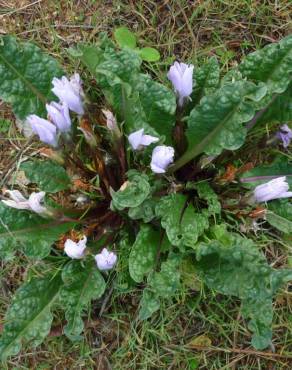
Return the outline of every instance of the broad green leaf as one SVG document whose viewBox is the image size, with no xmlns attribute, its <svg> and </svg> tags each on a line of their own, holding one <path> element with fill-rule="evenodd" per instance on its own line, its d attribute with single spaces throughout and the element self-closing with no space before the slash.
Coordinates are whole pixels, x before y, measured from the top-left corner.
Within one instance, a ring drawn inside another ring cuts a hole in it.
<svg viewBox="0 0 292 370">
<path fill-rule="evenodd" d="M 166 231 L 167 237 L 172 245 L 180 247 L 193 247 L 197 241 L 198 238 L 208 226 L 208 218 L 204 212 L 198 213 L 196 211 L 192 204 L 188 204 L 186 196 L 181 194 L 172 194 L 162 198 L 157 205 L 155 210 L 157 217 L 161 218 L 161 225 Z"/>
<path fill-rule="evenodd" d="M 207 95 L 214 92 L 219 85 L 220 77 L 220 68 L 216 57 L 212 57 L 206 61 L 202 66 L 195 69 L 194 74 L 194 88 L 193 92 L 191 96 L 192 101 L 189 105 L 193 106 L 197 104 L 203 96 Z"/>
<path fill-rule="evenodd" d="M 137 50 L 142 60 L 149 62 L 155 62 L 160 60 L 160 54 L 158 50 L 154 48 L 150 47 L 145 47 Z"/>
<path fill-rule="evenodd" d="M 220 214 L 221 210 L 221 205 L 218 199 L 217 195 L 207 182 L 203 182 L 196 184 L 195 187 L 197 190 L 199 197 L 200 198 L 206 200 L 208 205 L 208 213 L 211 214 Z"/>
<path fill-rule="evenodd" d="M 142 219 L 144 223 L 147 223 L 151 221 L 155 216 L 155 207 L 157 203 L 158 199 L 148 198 L 150 199 L 146 199 L 140 206 L 130 208 L 128 212 L 129 217 L 134 220 Z"/>
<path fill-rule="evenodd" d="M 243 123 L 247 122 L 252 119 L 255 113 L 255 102 L 260 100 L 266 93 L 266 88 L 264 85 L 258 86 L 250 82 L 244 81 L 234 81 L 236 82 L 226 84 L 219 89 L 214 93 L 202 98 L 199 104 L 192 110 L 188 119 L 188 126 L 186 130 L 186 134 L 188 141 L 188 148 L 185 154 L 179 158 L 173 167 L 173 171 L 186 163 L 203 152 L 209 155 L 219 155 L 223 149 L 233 150 L 237 149 L 244 143 L 247 130 Z"/>
<path fill-rule="evenodd" d="M 70 261 L 65 267 L 62 272 L 62 277 L 64 284 L 60 292 L 60 297 L 62 306 L 65 310 L 65 314 L 67 322 L 64 331 L 67 336 L 71 339 L 78 339 L 84 327 L 82 318 L 82 314 L 92 300 L 100 298 L 104 292 L 105 288 L 105 282 L 102 276 L 93 260 L 87 261 L 82 264 L 80 261 Z"/>
<path fill-rule="evenodd" d="M 279 42 L 270 44 L 261 49 L 254 52 L 248 55 L 239 66 L 239 69 L 243 76 L 256 82 L 261 82 L 265 83 L 270 94 L 284 92 L 287 88 L 291 80 L 292 66 L 292 34 Z"/>
<path fill-rule="evenodd" d="M 116 192 L 112 190 L 111 193 L 112 198 L 111 207 L 112 209 L 121 210 L 131 207 L 136 207 L 141 205 L 148 196 L 151 190 L 150 185 L 148 181 L 148 176 L 139 172 L 135 170 L 132 170 L 127 172 L 128 179 L 122 186 L 120 190 L 116 191 Z"/>
<path fill-rule="evenodd" d="M 256 167 L 249 171 L 244 173 L 240 180 L 244 185 L 245 187 L 252 188 L 256 187 L 256 186 L 267 182 L 277 177 L 286 176 L 286 179 L 290 186 L 292 186 L 292 161 L 289 161 L 286 157 L 282 156 L 278 156 L 273 162 L 272 164 L 268 165 L 264 165 Z"/>
<path fill-rule="evenodd" d="M 255 246 L 252 241 L 244 238 L 236 234 L 227 234 L 223 243 L 218 240 L 211 240 L 206 243 L 199 243 L 196 249 L 197 267 L 201 272 L 203 279 L 208 286 L 223 294 L 236 296 L 242 300 L 242 314 L 244 318 L 250 319 L 249 328 L 253 331 L 252 343 L 256 349 L 265 349 L 271 342 L 271 338 L 272 334 L 271 329 L 273 312 L 272 309 L 272 299 L 278 288 L 285 282 L 292 278 L 292 270 L 275 270 L 270 267 L 265 258 Z"/>
<path fill-rule="evenodd" d="M 136 47 L 136 38 L 135 34 L 130 31 L 127 27 L 120 27 L 114 30 L 114 37 L 116 41 L 120 47 L 127 47 L 133 49 Z"/>
<path fill-rule="evenodd" d="M 292 121 L 292 84 L 291 82 L 286 91 L 276 97 L 273 101 L 267 108 L 266 110 L 256 123 L 260 124 L 275 122 L 282 123 L 289 121 Z"/>
<path fill-rule="evenodd" d="M 141 300 L 140 302 L 139 319 L 141 320 L 145 320 L 151 317 L 153 313 L 157 311 L 160 307 L 160 302 L 158 298 L 150 291 L 145 288 L 143 291 L 143 295 Z"/>
<path fill-rule="evenodd" d="M 51 91 L 53 78 L 62 76 L 63 72 L 55 59 L 44 53 L 38 47 L 31 43 L 25 42 L 18 42 L 13 36 L 2 36 L 0 39 L 0 98 L 6 102 L 11 104 L 14 112 L 20 119 L 24 119 L 30 114 L 36 114 L 41 116 L 45 115 L 45 102 L 57 99 Z"/>
<path fill-rule="evenodd" d="M 34 258 L 44 258 L 49 254 L 52 245 L 61 235 L 74 227 L 76 223 L 42 218 L 38 215 L 32 212 L 14 209 L 6 206 L 0 201 L 0 257 L 7 259 L 12 258 L 14 251 L 21 250 L 28 256 Z"/>
<path fill-rule="evenodd" d="M 271 225 L 284 233 L 291 234 L 292 234 L 292 203 L 287 199 L 285 200 L 278 200 L 271 202 L 269 202 L 268 207 L 268 211 L 266 215 L 266 219 Z"/>
<path fill-rule="evenodd" d="M 139 94 L 139 98 L 143 112 L 145 121 L 158 133 L 165 136 L 167 138 L 167 142 L 170 143 L 171 135 L 175 122 L 176 100 L 174 93 L 163 85 L 153 80 L 148 75 L 140 74 L 133 78 L 133 90 Z"/>
<path fill-rule="evenodd" d="M 148 280 L 148 284 L 149 288 L 153 291 L 156 297 L 166 298 L 170 298 L 176 292 L 179 287 L 180 283 L 180 275 L 179 266 L 180 260 L 178 256 L 170 256 L 166 261 L 161 263 L 161 270 L 158 272 L 154 272 L 154 274 L 150 276 Z"/>
<path fill-rule="evenodd" d="M 21 169 L 25 172 L 26 177 L 28 178 L 30 182 L 37 184 L 39 189 L 46 192 L 53 193 L 64 190 L 69 188 L 71 182 L 69 177 L 64 168 L 54 162 L 50 161 L 37 161 L 32 161 L 26 162 L 21 165 Z"/>
<path fill-rule="evenodd" d="M 55 277 L 47 276 L 43 278 L 37 277 L 24 284 L 17 290 L 10 306 L 6 314 L 4 327 L 0 341 L 0 356 L 3 361 L 9 356 L 15 355 L 20 351 L 22 344 L 29 343 L 30 347 L 35 347 L 40 344 L 49 333 L 53 317 L 51 311 L 51 307 L 58 296 L 62 281 L 58 273 Z"/>
<path fill-rule="evenodd" d="M 160 242 L 160 233 L 152 228 L 150 225 L 142 225 L 134 243 L 131 250 L 129 258 L 129 271 L 132 279 L 138 283 L 142 281 L 144 276 L 148 274 L 155 267 L 156 255 L 157 254 Z"/>
</svg>

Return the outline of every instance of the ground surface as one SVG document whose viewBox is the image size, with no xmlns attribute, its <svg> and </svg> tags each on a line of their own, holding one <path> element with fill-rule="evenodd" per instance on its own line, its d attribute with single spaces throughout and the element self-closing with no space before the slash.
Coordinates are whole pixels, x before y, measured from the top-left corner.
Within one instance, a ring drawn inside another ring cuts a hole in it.
<svg viewBox="0 0 292 370">
<path fill-rule="evenodd" d="M 140 289 L 128 288 L 123 281 L 116 283 L 109 301 L 104 308 L 102 318 L 99 318 L 100 305 L 93 306 L 89 318 L 84 340 L 75 344 L 60 336 L 61 328 L 57 325 L 43 345 L 34 350 L 24 352 L 19 356 L 2 365 L 2 369 L 112 369 L 118 370 L 127 369 L 140 370 L 161 369 L 292 369 L 292 301 L 290 292 L 284 292 L 275 303 L 274 342 L 277 355 L 270 355 L 254 352 L 249 346 L 250 336 L 239 314 L 239 302 L 196 288 L 190 293 L 184 292 L 151 320 L 142 324 L 135 321 Z M 174 58 L 196 62 L 213 55 L 220 57 L 222 70 L 227 70 L 245 54 L 266 44 L 280 39 L 291 32 L 292 5 L 290 0 L 204 0 L 198 1 L 176 0 L 155 1 L 143 0 L 124 1 L 64 0 L 60 1 L 42 0 L 0 0 L 0 34 L 11 33 L 24 40 L 32 40 L 56 57 L 70 73 L 78 67 L 65 50 L 79 41 L 94 41 L 102 30 L 111 33 L 116 25 L 126 25 L 138 34 L 141 44 L 150 45 L 159 49 L 163 57 L 155 68 L 158 78 L 163 78 L 167 67 Z M 5 185 L 9 185 L 10 171 L 16 168 L 20 156 L 35 155 L 34 147 L 19 135 L 9 108 L 0 102 L 0 183 L 5 176 Z M 21 283 L 28 268 L 28 261 L 22 256 L 13 261 L 5 264 L 1 268 L 2 283 L 0 297 L 0 314 L 2 318 L 14 291 Z M 260 242 L 266 245 L 271 258 L 276 264 L 287 257 L 276 248 L 281 242 L 276 235 L 263 234 L 259 236 Z M 199 344 L 203 346 L 200 351 L 195 347 Z M 56 317 L 56 324 L 63 319 Z"/>
</svg>

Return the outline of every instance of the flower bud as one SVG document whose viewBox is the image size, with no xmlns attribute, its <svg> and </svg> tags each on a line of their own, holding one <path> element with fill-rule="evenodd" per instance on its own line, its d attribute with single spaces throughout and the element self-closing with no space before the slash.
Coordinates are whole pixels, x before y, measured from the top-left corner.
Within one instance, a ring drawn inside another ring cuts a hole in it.
<svg viewBox="0 0 292 370">
<path fill-rule="evenodd" d="M 36 115 L 30 115 L 27 117 L 27 121 L 30 125 L 34 133 L 38 135 L 41 141 L 54 147 L 57 147 L 57 143 L 56 126 L 47 120 L 41 118 Z"/>
<path fill-rule="evenodd" d="M 269 201 L 274 199 L 287 198 L 292 197 L 292 192 L 289 192 L 289 185 L 286 181 L 286 177 L 284 176 L 282 177 L 276 178 L 264 184 L 260 185 L 257 186 L 254 190 L 254 198 L 255 202 L 264 202 Z"/>
<path fill-rule="evenodd" d="M 109 252 L 106 248 L 102 248 L 104 249 L 98 254 L 94 257 L 97 264 L 98 269 L 102 271 L 107 270 L 109 270 L 113 268 L 117 261 L 117 256 L 115 253 L 111 252 Z"/>
<path fill-rule="evenodd" d="M 173 162 L 174 156 L 174 150 L 171 146 L 159 146 L 155 147 L 152 153 L 151 168 L 154 173 L 165 173 L 168 166 Z"/>
<path fill-rule="evenodd" d="M 56 125 L 60 132 L 66 132 L 70 131 L 71 127 L 71 120 L 70 118 L 68 105 L 66 103 L 60 104 L 59 104 L 55 102 L 51 102 L 50 104 L 46 104 L 46 108 L 50 119 Z"/>
<path fill-rule="evenodd" d="M 129 135 L 128 139 L 131 146 L 133 150 L 139 150 L 144 149 L 142 148 L 148 146 L 151 144 L 159 141 L 159 138 L 149 135 L 144 135 L 144 129 L 140 129 L 140 130 L 134 132 Z"/>
<path fill-rule="evenodd" d="M 168 79 L 172 82 L 174 88 L 178 96 L 178 102 L 179 106 L 183 105 L 185 100 L 191 95 L 193 88 L 193 73 L 194 65 L 188 65 L 184 63 L 175 62 L 171 67 L 167 75 Z"/>
<path fill-rule="evenodd" d="M 80 259 L 84 257 L 85 256 L 85 252 L 87 240 L 86 236 L 84 236 L 83 239 L 82 239 L 77 242 L 72 241 L 74 240 L 68 239 L 67 239 L 64 245 L 64 250 L 68 257 L 72 258 L 73 259 Z"/>
<path fill-rule="evenodd" d="M 83 100 L 84 95 L 82 87 L 82 83 L 79 74 L 75 73 L 69 80 L 65 75 L 60 79 L 55 77 L 52 82 L 54 87 L 53 86 L 52 92 L 59 98 L 62 103 L 66 103 L 71 111 L 75 112 L 80 115 L 84 115 Z"/>
<path fill-rule="evenodd" d="M 292 139 L 292 131 L 287 124 L 285 124 L 281 126 L 279 131 L 276 133 L 276 137 L 281 140 L 282 140 L 283 146 L 285 148 L 287 148 L 289 145 Z"/>
</svg>

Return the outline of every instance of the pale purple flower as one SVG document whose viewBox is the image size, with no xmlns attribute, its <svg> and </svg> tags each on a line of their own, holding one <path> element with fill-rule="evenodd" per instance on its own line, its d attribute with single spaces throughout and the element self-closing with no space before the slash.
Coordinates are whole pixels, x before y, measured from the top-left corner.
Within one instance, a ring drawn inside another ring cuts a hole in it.
<svg viewBox="0 0 292 370">
<path fill-rule="evenodd" d="M 34 115 L 29 115 L 26 120 L 30 125 L 32 129 L 33 132 L 38 135 L 41 141 L 52 146 L 56 147 L 57 145 L 57 139 L 56 130 L 57 132 L 56 126 L 47 120 L 39 117 L 38 116 L 33 114 Z"/>
<path fill-rule="evenodd" d="M 144 129 L 140 129 L 140 130 L 134 132 L 129 135 L 128 139 L 131 146 L 133 150 L 139 150 L 144 149 L 142 148 L 148 146 L 151 144 L 159 141 L 159 138 L 149 135 L 144 135 Z"/>
<path fill-rule="evenodd" d="M 65 75 L 60 79 L 55 77 L 52 82 L 54 87 L 53 86 L 52 92 L 60 99 L 61 103 L 65 103 L 68 105 L 69 109 L 76 113 L 80 115 L 84 115 L 83 100 L 84 95 L 82 87 L 82 82 L 78 73 L 76 73 L 69 80 Z"/>
<path fill-rule="evenodd" d="M 87 240 L 86 236 L 85 235 L 82 239 L 77 242 L 72 241 L 74 240 L 68 239 L 67 239 L 64 245 L 64 250 L 68 257 L 69 257 L 73 259 L 81 259 L 85 256 L 85 252 Z"/>
<path fill-rule="evenodd" d="M 30 210 L 34 212 L 39 214 L 43 214 L 47 213 L 47 209 L 40 203 L 42 203 L 45 196 L 45 192 L 37 192 L 39 193 L 34 192 L 30 195 L 28 199 L 26 199 L 18 190 L 14 190 L 10 191 L 8 190 L 5 192 L 9 195 L 10 199 L 8 200 L 2 200 L 2 201 L 6 206 L 11 207 L 17 209 L 26 210 Z"/>
<path fill-rule="evenodd" d="M 98 269 L 102 271 L 105 270 L 109 270 L 113 268 L 117 261 L 117 256 L 114 252 L 110 252 L 106 249 L 108 248 L 103 248 L 101 252 L 94 257 L 97 265 Z"/>
<path fill-rule="evenodd" d="M 285 124 L 281 126 L 279 131 L 276 133 L 276 137 L 282 141 L 284 148 L 287 148 L 289 145 L 292 139 L 292 131 L 287 124 Z"/>
<path fill-rule="evenodd" d="M 284 175 L 283 177 L 279 177 L 272 180 L 264 184 L 260 185 L 257 186 L 254 190 L 254 200 L 257 202 L 266 202 L 275 199 L 292 197 L 292 192 L 289 192 L 289 185 L 286 181 L 286 177 Z"/>
<path fill-rule="evenodd" d="M 151 166 L 152 171 L 155 173 L 165 173 L 168 166 L 173 162 L 174 158 L 174 148 L 169 146 L 167 146 L 161 145 L 163 146 L 159 146 L 155 147 L 152 153 Z"/>
<path fill-rule="evenodd" d="M 167 75 L 168 79 L 172 82 L 174 88 L 178 96 L 178 102 L 179 106 L 183 105 L 185 100 L 191 95 L 193 88 L 193 73 L 194 65 L 188 65 L 184 63 L 175 62 L 171 67 Z"/>
<path fill-rule="evenodd" d="M 51 102 L 50 104 L 46 104 L 46 108 L 50 119 L 57 127 L 61 132 L 66 132 L 70 131 L 71 127 L 71 121 L 69 113 L 69 109 L 67 103 L 60 104 L 55 102 Z"/>
<path fill-rule="evenodd" d="M 117 123 L 116 119 L 111 111 L 107 110 L 102 110 L 103 113 L 106 118 L 106 121 L 107 127 L 110 131 L 114 131 L 118 129 Z"/>
</svg>

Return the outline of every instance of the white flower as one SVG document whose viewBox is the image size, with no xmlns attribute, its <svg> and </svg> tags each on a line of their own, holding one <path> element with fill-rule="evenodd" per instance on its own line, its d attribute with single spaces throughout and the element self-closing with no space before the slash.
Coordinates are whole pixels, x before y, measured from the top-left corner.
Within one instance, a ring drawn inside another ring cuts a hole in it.
<svg viewBox="0 0 292 370">
<path fill-rule="evenodd" d="M 144 129 L 140 129 L 140 130 L 134 132 L 129 135 L 128 139 L 131 146 L 133 150 L 138 150 L 142 149 L 142 148 L 150 145 L 151 144 L 159 141 L 159 138 L 149 135 L 144 135 Z"/>
<path fill-rule="evenodd" d="M 59 104 L 55 102 L 51 102 L 50 104 L 46 104 L 46 108 L 50 118 L 52 121 L 57 127 L 61 132 L 66 132 L 70 131 L 71 127 L 71 120 L 70 118 L 68 105 L 66 103 L 60 104 Z"/>
<path fill-rule="evenodd" d="M 193 88 L 193 73 L 194 65 L 188 65 L 184 63 L 175 62 L 171 67 L 167 75 L 168 79 L 171 81 L 179 99 L 179 105 L 182 106 L 184 102 L 184 100 L 190 96 L 192 92 Z"/>
<path fill-rule="evenodd" d="M 282 177 L 276 178 L 264 184 L 260 185 L 257 186 L 254 190 L 254 200 L 257 202 L 264 202 L 269 201 L 275 199 L 292 197 L 292 192 L 289 192 L 289 185 L 286 181 L 286 177 L 284 176 Z"/>
<path fill-rule="evenodd" d="M 115 253 L 111 252 L 110 252 L 105 248 L 103 248 L 101 252 L 94 257 L 97 264 L 98 269 L 102 271 L 105 270 L 109 270 L 113 268 L 117 261 L 117 256 Z"/>
<path fill-rule="evenodd" d="M 78 73 L 75 73 L 69 80 L 65 75 L 60 79 L 55 77 L 52 81 L 54 88 L 53 86 L 52 92 L 59 98 L 62 103 L 66 103 L 68 105 L 69 109 L 75 112 L 80 115 L 84 115 L 83 103 L 82 99 L 84 95 L 82 87 L 82 82 Z"/>
<path fill-rule="evenodd" d="M 72 258 L 73 259 L 80 259 L 84 257 L 86 247 L 87 239 L 85 235 L 82 239 L 77 242 L 72 241 L 74 240 L 68 239 L 67 239 L 64 245 L 64 250 L 68 257 Z"/>
<path fill-rule="evenodd" d="M 47 144 L 51 145 L 55 147 L 57 146 L 57 139 L 56 130 L 57 132 L 56 126 L 47 120 L 39 117 L 38 116 L 33 114 L 34 115 L 29 115 L 26 120 L 30 125 L 32 129 L 33 132 L 38 135 L 41 141 Z"/>
<path fill-rule="evenodd" d="M 114 131 L 118 129 L 117 122 L 115 117 L 111 111 L 107 110 L 102 110 L 103 113 L 106 118 L 106 121 L 107 127 L 110 131 Z"/>
<path fill-rule="evenodd" d="M 37 192 L 39 193 L 33 192 L 29 197 L 29 199 L 27 199 L 17 190 L 10 191 L 8 190 L 5 192 L 9 195 L 10 199 L 11 200 L 2 200 L 2 201 L 6 206 L 11 207 L 16 209 L 29 210 L 39 214 L 43 214 L 47 212 L 47 209 L 41 204 L 45 196 L 45 192 Z"/>
<path fill-rule="evenodd" d="M 174 148 L 167 146 L 162 145 L 164 146 L 159 146 L 155 147 L 152 153 L 151 168 L 153 172 L 158 173 L 165 173 L 168 166 L 173 162 L 174 156 Z"/>
</svg>

